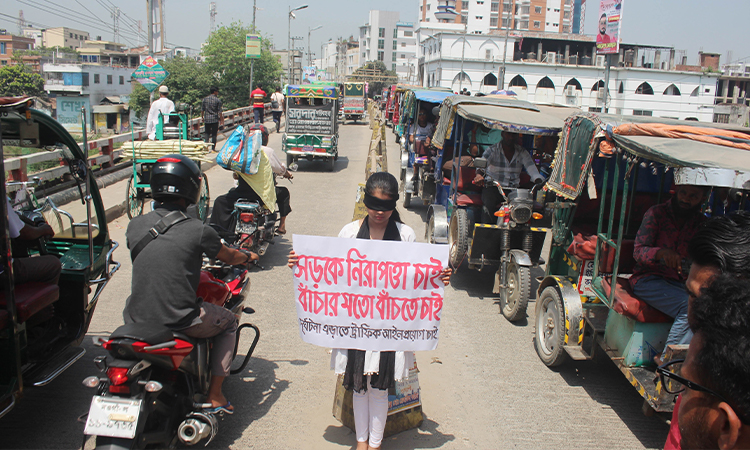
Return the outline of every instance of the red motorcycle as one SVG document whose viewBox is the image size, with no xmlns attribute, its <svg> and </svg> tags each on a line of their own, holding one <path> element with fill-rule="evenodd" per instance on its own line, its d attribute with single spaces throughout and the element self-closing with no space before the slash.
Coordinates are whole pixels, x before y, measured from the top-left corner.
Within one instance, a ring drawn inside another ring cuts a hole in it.
<svg viewBox="0 0 750 450">
<path fill-rule="evenodd" d="M 212 405 L 206 402 L 210 377 L 209 356 L 211 349 L 209 339 L 195 339 L 162 326 L 146 323 L 124 325 L 115 330 L 107 340 L 100 338 L 97 344 L 108 350 L 110 358 L 103 356 L 95 358 L 94 363 L 105 376 L 91 376 L 82 381 L 85 386 L 96 389 L 86 421 L 85 435 L 96 435 L 96 449 L 174 448 L 180 441 L 191 446 L 207 438 L 206 446 L 218 432 L 218 422 L 214 414 L 206 411 Z M 224 265 L 220 262 L 208 261 L 204 264 L 197 295 L 205 301 L 222 306 L 232 311 L 239 321 L 241 313 L 252 314 L 255 310 L 244 306 L 249 284 L 246 267 Z M 235 356 L 242 330 L 249 328 L 254 329 L 255 337 L 241 365 L 230 373 L 235 374 L 244 370 L 259 340 L 260 330 L 250 322 L 238 326 Z"/>
</svg>

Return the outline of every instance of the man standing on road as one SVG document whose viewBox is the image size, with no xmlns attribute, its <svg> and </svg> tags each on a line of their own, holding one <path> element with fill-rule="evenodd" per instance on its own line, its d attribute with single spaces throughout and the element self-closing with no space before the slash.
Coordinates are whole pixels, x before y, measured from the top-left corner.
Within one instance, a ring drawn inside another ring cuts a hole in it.
<svg viewBox="0 0 750 450">
<path fill-rule="evenodd" d="M 146 131 L 149 139 L 154 141 L 156 137 L 156 126 L 158 122 L 159 114 L 166 115 L 175 111 L 174 103 L 168 98 L 169 91 L 167 86 L 163 85 L 159 87 L 160 98 L 152 103 L 148 114 Z M 164 120 L 165 124 L 168 120 Z"/>
<path fill-rule="evenodd" d="M 285 109 L 284 96 L 281 92 L 281 88 L 277 87 L 275 91 L 271 96 L 271 109 L 273 120 L 276 125 L 276 129 L 277 133 L 280 133 L 280 122 L 281 116 Z"/>
<path fill-rule="evenodd" d="M 256 89 L 251 92 L 251 103 L 253 107 L 254 117 L 254 122 L 263 124 L 264 120 L 264 101 L 266 94 L 262 89 L 261 85 L 257 83 Z"/>
<path fill-rule="evenodd" d="M 223 125 L 222 102 L 218 97 L 218 87 L 210 87 L 210 95 L 204 98 L 201 105 L 202 117 L 204 123 L 205 135 L 205 142 L 212 141 L 212 151 L 215 150 L 217 139 L 218 129 L 220 125 Z"/>
</svg>

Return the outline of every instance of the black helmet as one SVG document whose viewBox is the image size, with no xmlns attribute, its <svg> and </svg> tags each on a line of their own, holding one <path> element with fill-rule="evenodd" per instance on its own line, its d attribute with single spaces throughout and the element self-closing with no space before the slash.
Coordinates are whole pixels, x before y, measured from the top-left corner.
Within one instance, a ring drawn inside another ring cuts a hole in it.
<svg viewBox="0 0 750 450">
<path fill-rule="evenodd" d="M 268 144 L 269 133 L 267 129 L 263 124 L 257 123 L 254 123 L 247 126 L 246 130 L 249 131 L 256 130 L 260 130 L 262 135 L 262 145 L 265 145 L 264 146 Z"/>
<path fill-rule="evenodd" d="M 173 154 L 160 157 L 152 168 L 150 182 L 153 198 L 158 201 L 182 198 L 186 199 L 189 205 L 197 203 L 200 192 L 200 188 L 202 176 L 199 167 L 195 162 L 183 155 L 179 154 Z"/>
</svg>

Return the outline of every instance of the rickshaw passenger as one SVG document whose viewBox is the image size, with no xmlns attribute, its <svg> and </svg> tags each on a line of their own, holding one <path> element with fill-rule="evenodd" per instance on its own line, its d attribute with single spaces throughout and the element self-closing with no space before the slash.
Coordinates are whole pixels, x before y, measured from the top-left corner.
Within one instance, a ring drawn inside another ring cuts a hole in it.
<svg viewBox="0 0 750 450">
<path fill-rule="evenodd" d="M 634 257 L 636 265 L 630 282 L 634 292 L 638 297 L 653 307 L 675 319 L 665 344 L 665 352 L 668 345 L 677 344 L 689 344 L 692 334 L 689 329 L 687 317 L 688 307 L 688 294 L 685 288 L 685 282 L 688 275 L 682 271 L 682 261 L 688 257 L 688 244 L 706 218 L 701 212 L 701 205 L 706 199 L 710 188 L 690 185 L 678 185 L 675 194 L 668 202 L 651 207 L 646 213 L 635 239 Z M 657 357 L 656 362 L 660 364 L 661 358 Z"/>
<path fill-rule="evenodd" d="M 53 255 L 42 255 L 34 257 L 13 258 L 13 265 L 14 283 L 19 284 L 30 282 L 41 282 L 57 284 L 61 271 L 61 264 L 59 258 Z M 18 215 L 12 208 L 9 200 L 6 196 L 6 209 L 8 220 L 9 237 L 13 239 L 18 238 L 22 240 L 31 241 L 37 240 L 41 237 L 54 237 L 54 230 L 47 224 L 39 226 L 35 226 L 24 223 Z"/>
<path fill-rule="evenodd" d="M 427 121 L 427 114 L 425 110 L 420 110 L 418 116 L 417 123 L 411 133 L 409 142 L 414 144 L 414 150 L 416 155 L 423 156 L 427 156 L 429 153 L 429 148 L 433 134 L 434 134 L 435 128 L 434 124 Z"/>
<path fill-rule="evenodd" d="M 486 149 L 482 156 L 488 161 L 487 174 L 506 188 L 518 188 L 520 183 L 520 176 L 522 168 L 526 170 L 530 178 L 536 184 L 544 181 L 537 169 L 528 151 L 517 143 L 518 134 L 506 131 L 502 131 L 502 140 Z M 483 223 L 494 223 L 494 213 L 502 200 L 502 196 L 497 187 L 492 186 L 482 189 L 482 200 L 483 204 L 482 217 Z M 483 179 L 481 175 L 477 175 L 474 183 L 482 183 Z"/>
</svg>

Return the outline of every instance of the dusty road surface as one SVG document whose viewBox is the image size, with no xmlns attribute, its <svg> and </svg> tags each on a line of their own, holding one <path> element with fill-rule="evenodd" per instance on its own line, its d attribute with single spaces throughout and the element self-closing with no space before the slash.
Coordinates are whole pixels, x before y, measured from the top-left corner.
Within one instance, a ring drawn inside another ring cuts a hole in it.
<svg viewBox="0 0 750 450">
<path fill-rule="evenodd" d="M 645 417 L 641 411 L 642 400 L 612 363 L 606 359 L 566 364 L 552 371 L 538 359 L 532 344 L 534 303 L 529 304 L 529 319 L 513 325 L 504 319 L 491 292 L 493 274 L 469 271 L 465 267 L 454 276 L 452 285 L 446 290 L 438 350 L 417 354 L 425 422 L 421 427 L 385 439 L 383 449 L 564 449 L 662 448 L 668 428 L 659 418 Z M 221 419 L 219 433 L 209 449 L 354 449 L 355 435 L 334 419 L 331 414 L 335 382 L 326 349 L 303 343 L 298 333 L 291 272 L 284 264 L 292 243 L 292 233 L 333 236 L 352 218 L 356 185 L 364 181 L 364 166 L 371 130 L 365 125 L 351 125 L 340 127 L 339 159 L 332 173 L 323 162 L 301 161 L 292 184 L 281 182 L 290 189 L 293 211 L 288 221 L 289 234 L 276 240 L 262 260 L 265 269 L 252 271 L 252 305 L 257 312 L 245 318 L 261 327 L 261 340 L 246 371 L 227 380 L 224 391 L 235 406 L 235 415 Z M 87 411 L 93 391 L 82 386 L 81 379 L 97 373 L 91 360 L 104 351 L 84 341 L 88 353 L 49 386 L 29 390 L 14 411 L 0 421 L 0 448 L 38 449 L 45 448 L 75 449 L 83 444 L 83 424 L 76 419 Z M 126 216 L 109 224 L 113 238 L 122 244 L 115 257 L 124 265 L 101 297 L 89 331 L 89 336 L 106 335 L 122 323 L 121 313 L 130 289 L 130 263 L 123 236 L 128 223 Z M 423 242 L 427 207 L 414 200 L 409 210 L 400 209 L 405 222 L 415 229 L 418 239 Z M 232 187 L 231 174 L 217 167 L 208 172 L 212 198 Z M 398 149 L 388 129 L 390 171 L 398 176 Z M 282 159 L 280 134 L 272 134 L 270 144 Z M 248 335 L 241 341 L 240 354 L 245 352 L 251 340 Z M 85 448 L 94 448 L 90 439 Z"/>
</svg>

